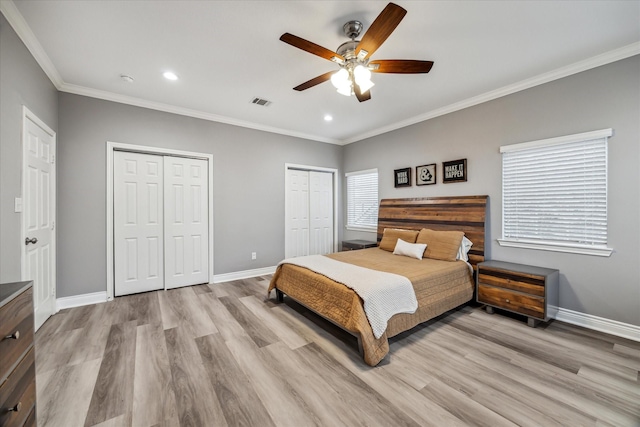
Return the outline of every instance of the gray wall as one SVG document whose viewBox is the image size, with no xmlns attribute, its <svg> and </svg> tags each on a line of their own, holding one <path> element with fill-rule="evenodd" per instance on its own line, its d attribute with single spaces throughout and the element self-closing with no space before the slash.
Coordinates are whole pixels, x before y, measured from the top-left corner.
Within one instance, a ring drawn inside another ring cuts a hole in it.
<svg viewBox="0 0 640 427">
<path fill-rule="evenodd" d="M 108 141 L 213 154 L 214 216 L 214 271 L 216 275 L 276 265 L 284 256 L 284 192 L 285 162 L 341 169 L 342 147 L 243 128 L 70 94 L 59 93 L 58 204 L 61 214 L 58 219 L 58 296 L 62 297 L 106 290 L 106 145 Z M 257 260 L 251 261 L 251 252 L 257 252 Z"/>
<path fill-rule="evenodd" d="M 346 146 L 343 159 L 345 172 L 378 167 L 380 181 L 379 198 L 417 197 L 486 194 L 490 196 L 487 243 L 488 258 L 556 268 L 561 272 L 559 307 L 640 326 L 640 108 L 640 56 L 635 56 L 463 110 Z M 612 127 L 615 132 L 609 143 L 608 222 L 608 241 L 614 252 L 609 258 L 602 257 L 502 247 L 495 240 L 501 236 L 501 158 L 499 146 L 595 130 Z M 393 188 L 393 169 L 412 166 L 433 163 L 438 163 L 438 185 L 397 189 Z M 468 158 L 468 183 L 442 184 L 442 161 Z M 344 238 L 373 238 L 373 234 L 345 231 Z"/>
<path fill-rule="evenodd" d="M 21 225 L 20 214 L 14 212 L 14 198 L 22 196 L 22 146 L 21 142 L 22 126 L 22 106 L 26 106 L 52 129 L 56 132 L 58 127 L 57 90 L 51 82 L 6 20 L 0 13 L 0 282 L 20 281 L 21 277 Z"/>
</svg>

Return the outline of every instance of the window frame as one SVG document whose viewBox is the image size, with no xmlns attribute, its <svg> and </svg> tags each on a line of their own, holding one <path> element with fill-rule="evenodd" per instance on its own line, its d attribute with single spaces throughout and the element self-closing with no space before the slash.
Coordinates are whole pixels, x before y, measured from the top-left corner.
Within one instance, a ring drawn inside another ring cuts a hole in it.
<svg viewBox="0 0 640 427">
<path fill-rule="evenodd" d="M 377 232 L 377 224 L 379 208 L 379 174 L 377 168 L 362 170 L 345 173 L 346 197 L 346 208 L 345 212 L 346 216 L 345 221 L 345 229 L 354 231 Z M 349 185 L 350 177 L 365 175 L 370 175 L 375 173 L 376 177 L 376 217 L 376 223 L 373 225 L 364 225 L 352 224 L 349 222 L 351 205 L 351 194 L 349 191 Z"/>
<path fill-rule="evenodd" d="M 539 240 L 520 238 L 505 237 L 505 199 L 504 162 L 502 166 L 502 238 L 498 239 L 499 246 L 542 250 L 560 252 L 601 256 L 609 257 L 614 249 L 608 248 L 608 228 L 606 237 L 607 241 L 602 245 L 585 245 L 575 242 L 562 242 L 543 239 Z M 608 138 L 614 134 L 611 128 L 560 137 L 508 145 L 499 147 L 504 161 L 504 153 L 522 151 L 543 147 L 549 147 L 573 142 L 577 143 L 600 139 L 604 139 L 605 147 L 604 161 L 605 175 L 605 212 L 606 224 L 608 227 L 608 217 L 607 213 L 608 205 L 607 186 L 608 176 Z"/>
</svg>

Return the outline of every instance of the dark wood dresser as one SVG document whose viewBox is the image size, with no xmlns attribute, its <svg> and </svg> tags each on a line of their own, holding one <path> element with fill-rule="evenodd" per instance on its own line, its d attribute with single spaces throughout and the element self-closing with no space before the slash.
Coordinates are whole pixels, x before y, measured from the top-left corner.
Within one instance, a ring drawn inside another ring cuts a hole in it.
<svg viewBox="0 0 640 427">
<path fill-rule="evenodd" d="M 348 240 L 342 241 L 342 251 L 356 250 L 361 249 L 376 247 L 377 243 L 374 241 L 361 240 Z"/>
<path fill-rule="evenodd" d="M 558 306 L 558 286 L 559 274 L 558 270 L 499 261 L 486 261 L 478 264 L 476 288 L 477 302 L 486 304 L 487 313 L 493 313 L 493 307 L 528 316 L 528 326 L 535 327 L 539 321 L 549 321 L 549 306 Z"/>
<path fill-rule="evenodd" d="M 32 281 L 0 284 L 0 426 L 7 427 L 36 426 L 36 392 L 35 369 L 34 328 L 33 287 Z"/>
</svg>

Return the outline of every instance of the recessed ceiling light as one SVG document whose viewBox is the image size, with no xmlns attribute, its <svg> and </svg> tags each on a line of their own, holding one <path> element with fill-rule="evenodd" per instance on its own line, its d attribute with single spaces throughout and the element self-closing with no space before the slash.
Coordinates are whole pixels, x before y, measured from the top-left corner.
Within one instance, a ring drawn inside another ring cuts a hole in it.
<svg viewBox="0 0 640 427">
<path fill-rule="evenodd" d="M 328 114 L 324 116 L 324 120 L 328 122 L 332 121 L 333 119 L 334 118 L 330 115 Z"/>
<path fill-rule="evenodd" d="M 166 79 L 174 81 L 178 79 L 178 77 L 175 73 L 168 71 L 166 72 L 164 72 L 163 75 Z"/>
</svg>

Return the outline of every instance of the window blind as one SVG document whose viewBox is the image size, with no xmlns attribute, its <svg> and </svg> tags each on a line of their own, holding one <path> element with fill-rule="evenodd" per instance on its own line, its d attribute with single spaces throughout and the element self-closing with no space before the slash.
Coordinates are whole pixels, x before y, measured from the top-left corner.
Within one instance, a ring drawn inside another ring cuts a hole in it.
<svg viewBox="0 0 640 427">
<path fill-rule="evenodd" d="M 611 129 L 566 137 L 502 147 L 503 171 L 503 239 L 562 246 L 607 248 L 607 138 L 611 133 Z"/>
<path fill-rule="evenodd" d="M 347 228 L 367 230 L 376 230 L 378 217 L 378 173 L 377 169 L 346 173 L 347 187 Z"/>
</svg>

